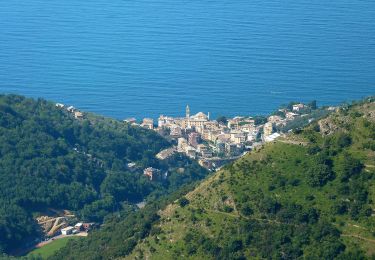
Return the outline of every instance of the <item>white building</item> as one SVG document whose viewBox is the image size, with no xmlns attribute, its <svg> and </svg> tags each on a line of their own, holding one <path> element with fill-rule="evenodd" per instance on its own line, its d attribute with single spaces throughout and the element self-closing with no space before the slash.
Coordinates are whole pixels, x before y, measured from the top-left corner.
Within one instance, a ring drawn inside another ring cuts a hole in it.
<svg viewBox="0 0 375 260">
<path fill-rule="evenodd" d="M 135 124 L 137 122 L 136 118 L 128 118 L 123 121 L 130 124 Z"/>
<path fill-rule="evenodd" d="M 301 103 L 299 104 L 293 105 L 292 110 L 295 111 L 299 111 L 305 108 L 305 105 Z"/>
<path fill-rule="evenodd" d="M 141 126 L 147 129 L 154 129 L 154 120 L 150 118 L 144 118 L 142 123 Z"/>
<path fill-rule="evenodd" d="M 159 128 L 163 127 L 167 127 L 173 124 L 174 124 L 174 119 L 173 117 L 169 117 L 161 115 L 158 119 L 158 126 Z"/>
<path fill-rule="evenodd" d="M 185 150 L 188 145 L 188 143 L 186 139 L 181 137 L 182 138 L 178 138 L 178 144 L 177 148 L 178 152 L 185 152 Z"/>
<path fill-rule="evenodd" d="M 72 113 L 76 110 L 75 107 L 71 106 L 67 108 L 67 111 Z"/>
<path fill-rule="evenodd" d="M 77 231 L 81 231 L 83 228 L 83 223 L 79 222 L 81 223 L 77 223 L 75 226 L 75 228 Z"/>
<path fill-rule="evenodd" d="M 74 112 L 74 115 L 76 119 L 82 119 L 83 117 L 83 113 L 79 111 L 75 111 L 77 112 Z"/>
<path fill-rule="evenodd" d="M 75 228 L 71 226 L 68 226 L 68 227 L 61 229 L 61 234 L 64 235 L 69 235 L 73 233 L 73 231 Z"/>
</svg>

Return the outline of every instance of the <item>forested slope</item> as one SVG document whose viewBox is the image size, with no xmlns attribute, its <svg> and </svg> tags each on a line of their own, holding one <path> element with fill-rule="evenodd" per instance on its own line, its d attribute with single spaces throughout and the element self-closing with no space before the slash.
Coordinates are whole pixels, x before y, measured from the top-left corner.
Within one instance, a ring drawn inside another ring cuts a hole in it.
<svg viewBox="0 0 375 260">
<path fill-rule="evenodd" d="M 151 194 L 156 197 L 174 190 L 182 185 L 204 177 L 207 173 L 200 166 L 184 157 L 176 155 L 175 157 L 165 161 L 156 160 L 154 155 L 171 144 L 154 132 L 136 127 L 114 120 L 87 114 L 84 119 L 75 119 L 73 115 L 64 109 L 57 108 L 53 103 L 40 99 L 36 100 L 14 95 L 0 95 L 0 252 L 9 252 L 32 237 L 38 236 L 38 229 L 34 219 L 35 214 L 48 208 L 73 210 L 82 218 L 89 221 L 101 221 L 111 213 L 119 211 L 135 202 L 142 200 Z M 169 172 L 169 180 L 162 182 L 151 182 L 139 172 L 134 174 L 127 171 L 127 162 L 136 162 L 140 168 L 152 166 Z M 184 166 L 185 174 L 177 173 L 177 168 Z"/>
<path fill-rule="evenodd" d="M 374 99 L 369 99 L 364 102 L 344 107 L 327 118 L 274 143 L 266 145 L 225 168 L 201 183 L 197 188 L 169 205 L 158 213 L 159 218 L 153 224 L 147 237 L 139 241 L 127 259 L 284 259 L 360 259 L 371 258 L 375 253 L 375 106 Z"/>
</svg>

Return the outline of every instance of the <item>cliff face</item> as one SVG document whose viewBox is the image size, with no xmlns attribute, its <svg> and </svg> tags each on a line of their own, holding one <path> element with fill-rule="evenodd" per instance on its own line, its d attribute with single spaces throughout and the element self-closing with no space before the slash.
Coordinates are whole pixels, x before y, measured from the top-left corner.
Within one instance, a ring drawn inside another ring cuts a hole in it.
<svg viewBox="0 0 375 260">
<path fill-rule="evenodd" d="M 226 167 L 200 184 L 197 188 L 158 212 L 161 219 L 154 224 L 149 235 L 138 243 L 128 259 L 140 258 L 163 259 L 187 258 L 196 259 L 216 259 L 273 258 L 292 259 L 300 257 L 315 259 L 348 259 L 369 257 L 375 253 L 375 215 L 375 104 L 372 99 L 340 110 L 327 118 L 304 129 L 301 133 L 292 135 L 273 144 L 269 144 Z M 294 141 L 288 142 L 288 138 L 301 141 L 304 145 L 299 145 Z"/>
</svg>

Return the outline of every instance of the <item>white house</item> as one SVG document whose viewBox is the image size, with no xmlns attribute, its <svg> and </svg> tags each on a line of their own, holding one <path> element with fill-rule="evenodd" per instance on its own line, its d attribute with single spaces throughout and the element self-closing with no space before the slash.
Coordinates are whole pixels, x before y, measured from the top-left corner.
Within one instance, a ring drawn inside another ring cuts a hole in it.
<svg viewBox="0 0 375 260">
<path fill-rule="evenodd" d="M 292 110 L 295 111 L 299 111 L 305 108 L 305 105 L 301 103 L 299 104 L 293 105 L 293 106 Z"/>
<path fill-rule="evenodd" d="M 69 235 L 73 233 L 73 231 L 75 228 L 71 226 L 68 226 L 68 227 L 61 229 L 62 236 L 63 235 Z"/>
</svg>

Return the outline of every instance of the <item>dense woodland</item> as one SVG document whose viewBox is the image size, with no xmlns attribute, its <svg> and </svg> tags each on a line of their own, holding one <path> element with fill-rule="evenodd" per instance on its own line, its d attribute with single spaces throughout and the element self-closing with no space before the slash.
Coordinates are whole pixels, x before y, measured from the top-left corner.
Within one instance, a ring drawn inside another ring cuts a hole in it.
<svg viewBox="0 0 375 260">
<path fill-rule="evenodd" d="M 360 259 L 373 258 L 375 253 L 375 221 L 374 217 L 375 185 L 375 108 L 374 99 L 369 99 L 362 103 L 350 105 L 329 116 L 323 124 L 314 123 L 304 129 L 296 131 L 285 139 L 265 146 L 226 167 L 191 190 L 192 186 L 166 200 L 151 204 L 143 210 L 134 213 L 127 219 L 112 218 L 103 229 L 96 232 L 87 239 L 71 243 L 65 248 L 57 253 L 53 259 L 96 259 L 124 257 L 130 259 L 177 259 L 182 256 L 195 259 L 294 259 L 298 258 L 315 259 Z"/>
<path fill-rule="evenodd" d="M 65 109 L 57 108 L 53 103 L 40 99 L 36 100 L 14 95 L 0 95 L 0 252 L 10 253 L 15 247 L 41 235 L 33 217 L 49 208 L 73 210 L 82 220 L 100 222 L 107 218 L 113 218 L 114 212 L 128 214 L 134 203 L 149 198 L 157 198 L 175 190 L 184 184 L 203 178 L 208 173 L 196 163 L 183 156 L 177 155 L 165 161 L 156 160 L 155 155 L 170 144 L 155 132 L 131 126 L 122 122 L 89 114 L 85 115 L 85 119 L 77 119 Z M 141 172 L 142 168 L 152 166 L 169 172 L 168 180 L 160 182 L 150 182 Z M 126 164 L 130 162 L 136 162 L 139 168 L 138 172 L 129 172 Z M 185 167 L 184 173 L 177 172 L 180 167 Z"/>
</svg>

